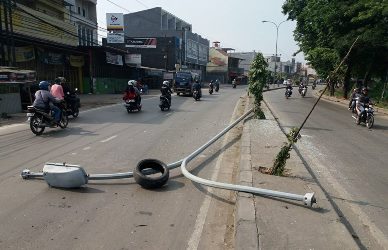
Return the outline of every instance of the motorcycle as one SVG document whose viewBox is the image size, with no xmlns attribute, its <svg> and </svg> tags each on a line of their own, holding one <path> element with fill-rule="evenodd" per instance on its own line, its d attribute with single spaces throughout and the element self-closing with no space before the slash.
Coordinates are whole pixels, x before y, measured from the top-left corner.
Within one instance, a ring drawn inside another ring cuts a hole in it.
<svg viewBox="0 0 388 250">
<path fill-rule="evenodd" d="M 54 119 L 54 115 L 53 111 L 45 109 L 42 109 L 36 108 L 32 106 L 28 106 L 27 109 L 28 111 L 27 116 L 30 123 L 30 128 L 32 132 L 36 135 L 41 135 L 44 131 L 46 127 L 51 127 L 53 128 L 57 126 L 57 125 L 63 129 L 67 127 L 68 123 L 68 117 L 65 110 L 65 104 L 63 101 L 57 105 L 60 109 L 61 113 L 61 118 L 59 123 L 57 124 Z"/>
<path fill-rule="evenodd" d="M 291 97 L 292 93 L 292 90 L 290 89 L 286 89 L 285 96 L 287 100 L 289 97 Z"/>
<path fill-rule="evenodd" d="M 81 107 L 80 100 L 80 99 L 77 94 L 78 89 L 76 87 L 75 91 L 70 92 L 69 90 L 65 95 L 66 107 L 65 106 L 66 113 L 68 116 L 71 115 L 75 118 L 78 117 L 79 113 L 79 108 Z"/>
<path fill-rule="evenodd" d="M 305 96 L 307 92 L 307 86 L 304 86 L 301 91 L 301 96 L 304 97 L 305 97 Z"/>
<path fill-rule="evenodd" d="M 165 95 L 161 95 L 160 98 L 160 102 L 159 106 L 161 110 L 162 111 L 171 109 L 170 108 L 171 104 L 169 100 Z"/>
<path fill-rule="evenodd" d="M 360 125 L 360 123 L 365 123 L 366 127 L 369 129 L 373 127 L 374 123 L 374 112 L 373 105 L 371 104 L 365 104 L 364 107 L 363 111 L 361 112 L 359 116 L 356 114 L 352 116 L 356 121 L 356 125 Z"/>
<path fill-rule="evenodd" d="M 232 83 L 232 87 L 235 88 L 236 88 L 236 83 Z"/>
<path fill-rule="evenodd" d="M 315 90 L 316 86 L 315 82 L 312 86 L 312 89 Z"/>
<path fill-rule="evenodd" d="M 218 92 L 219 90 L 219 84 L 216 83 L 215 90 L 215 92 Z"/>
<path fill-rule="evenodd" d="M 209 86 L 209 93 L 210 95 L 214 92 L 213 91 L 214 88 L 212 83 L 210 83 Z"/>
<path fill-rule="evenodd" d="M 128 114 L 129 113 L 136 111 L 141 111 L 142 105 L 137 103 L 136 99 L 135 98 L 132 98 L 124 100 L 125 101 L 124 105 L 127 110 Z"/>
<path fill-rule="evenodd" d="M 201 96 L 199 90 L 194 90 L 193 93 L 193 97 L 195 100 L 196 101 L 200 100 Z"/>
</svg>

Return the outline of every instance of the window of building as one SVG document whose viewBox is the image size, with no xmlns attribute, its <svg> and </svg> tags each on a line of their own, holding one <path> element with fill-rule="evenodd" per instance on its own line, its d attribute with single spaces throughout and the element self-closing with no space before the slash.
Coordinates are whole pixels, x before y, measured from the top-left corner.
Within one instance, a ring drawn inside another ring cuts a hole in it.
<svg viewBox="0 0 388 250">
<path fill-rule="evenodd" d="M 78 8 L 78 14 L 82 13 L 81 12 L 81 8 L 79 6 Z"/>
<path fill-rule="evenodd" d="M 82 9 L 82 14 L 84 18 L 86 16 L 86 12 L 85 9 Z"/>
</svg>

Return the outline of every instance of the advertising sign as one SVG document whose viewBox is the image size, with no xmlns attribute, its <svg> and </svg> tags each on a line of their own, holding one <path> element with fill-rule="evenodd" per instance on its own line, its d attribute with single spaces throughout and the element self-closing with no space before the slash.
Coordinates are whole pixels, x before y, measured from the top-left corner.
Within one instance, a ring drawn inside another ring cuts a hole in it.
<svg viewBox="0 0 388 250">
<path fill-rule="evenodd" d="M 123 30 L 124 28 L 124 20 L 123 13 L 106 13 L 107 29 L 108 30 Z"/>
<path fill-rule="evenodd" d="M 228 54 L 225 52 L 221 50 L 219 50 L 215 48 L 210 48 L 209 53 L 209 61 L 210 61 L 207 65 L 207 72 L 227 72 L 228 62 Z"/>
<path fill-rule="evenodd" d="M 141 54 L 126 54 L 125 57 L 125 62 L 126 64 L 130 64 L 141 65 Z"/>
<path fill-rule="evenodd" d="M 84 56 L 78 56 L 70 55 L 69 60 L 71 66 L 76 67 L 81 67 L 83 66 L 85 61 L 84 60 Z"/>
<path fill-rule="evenodd" d="M 123 65 L 123 62 L 122 55 L 120 55 L 112 53 L 106 52 L 106 59 L 107 63 L 117 65 Z"/>
<path fill-rule="evenodd" d="M 35 59 L 35 55 L 33 46 L 26 46 L 24 47 L 15 47 L 15 52 L 16 62 L 23 62 L 33 60 Z"/>
<path fill-rule="evenodd" d="M 157 39 L 155 38 L 129 38 L 125 39 L 125 47 L 140 48 L 156 48 L 157 43 Z"/>
<path fill-rule="evenodd" d="M 62 54 L 46 51 L 39 49 L 38 52 L 38 56 L 41 62 L 52 65 L 62 65 L 64 62 L 64 55 Z"/>
<path fill-rule="evenodd" d="M 124 33 L 108 33 L 107 36 L 107 43 L 110 44 L 124 43 Z"/>
</svg>

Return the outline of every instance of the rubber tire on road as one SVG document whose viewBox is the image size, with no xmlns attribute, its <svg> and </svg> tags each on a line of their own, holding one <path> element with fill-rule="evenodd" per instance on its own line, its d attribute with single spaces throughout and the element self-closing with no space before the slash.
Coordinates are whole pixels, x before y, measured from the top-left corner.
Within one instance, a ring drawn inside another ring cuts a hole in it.
<svg viewBox="0 0 388 250">
<path fill-rule="evenodd" d="M 169 178 L 169 169 L 168 169 L 166 164 L 158 160 L 154 159 L 145 159 L 141 161 L 137 164 L 137 165 L 133 172 L 133 176 L 136 182 L 137 183 L 144 188 L 149 189 L 153 189 L 161 187 L 166 184 Z M 143 174 L 142 170 L 146 170 L 144 169 L 152 169 L 158 172 L 161 172 L 161 176 L 153 177 Z"/>
<path fill-rule="evenodd" d="M 72 116 L 75 118 L 78 117 L 79 113 L 79 108 L 77 107 L 73 113 L 72 112 Z"/>
<path fill-rule="evenodd" d="M 62 129 L 66 128 L 68 124 L 68 116 L 62 112 L 61 117 L 61 121 L 60 119 L 59 125 Z"/>
<path fill-rule="evenodd" d="M 374 116 L 370 116 L 368 120 L 367 118 L 366 125 L 366 126 L 369 130 L 370 129 L 373 127 L 374 123 Z"/>
</svg>

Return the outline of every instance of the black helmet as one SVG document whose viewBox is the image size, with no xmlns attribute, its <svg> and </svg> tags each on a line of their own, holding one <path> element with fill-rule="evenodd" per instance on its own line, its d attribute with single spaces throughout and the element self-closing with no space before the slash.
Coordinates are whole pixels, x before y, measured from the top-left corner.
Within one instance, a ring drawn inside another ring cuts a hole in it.
<svg viewBox="0 0 388 250">
<path fill-rule="evenodd" d="M 54 81 L 54 83 L 59 84 L 61 84 L 61 80 L 58 76 Z"/>
<path fill-rule="evenodd" d="M 213 80 L 211 80 L 210 83 L 213 83 Z"/>
<path fill-rule="evenodd" d="M 361 91 L 363 93 L 367 94 L 368 92 L 368 91 L 367 87 L 363 87 Z"/>
</svg>

